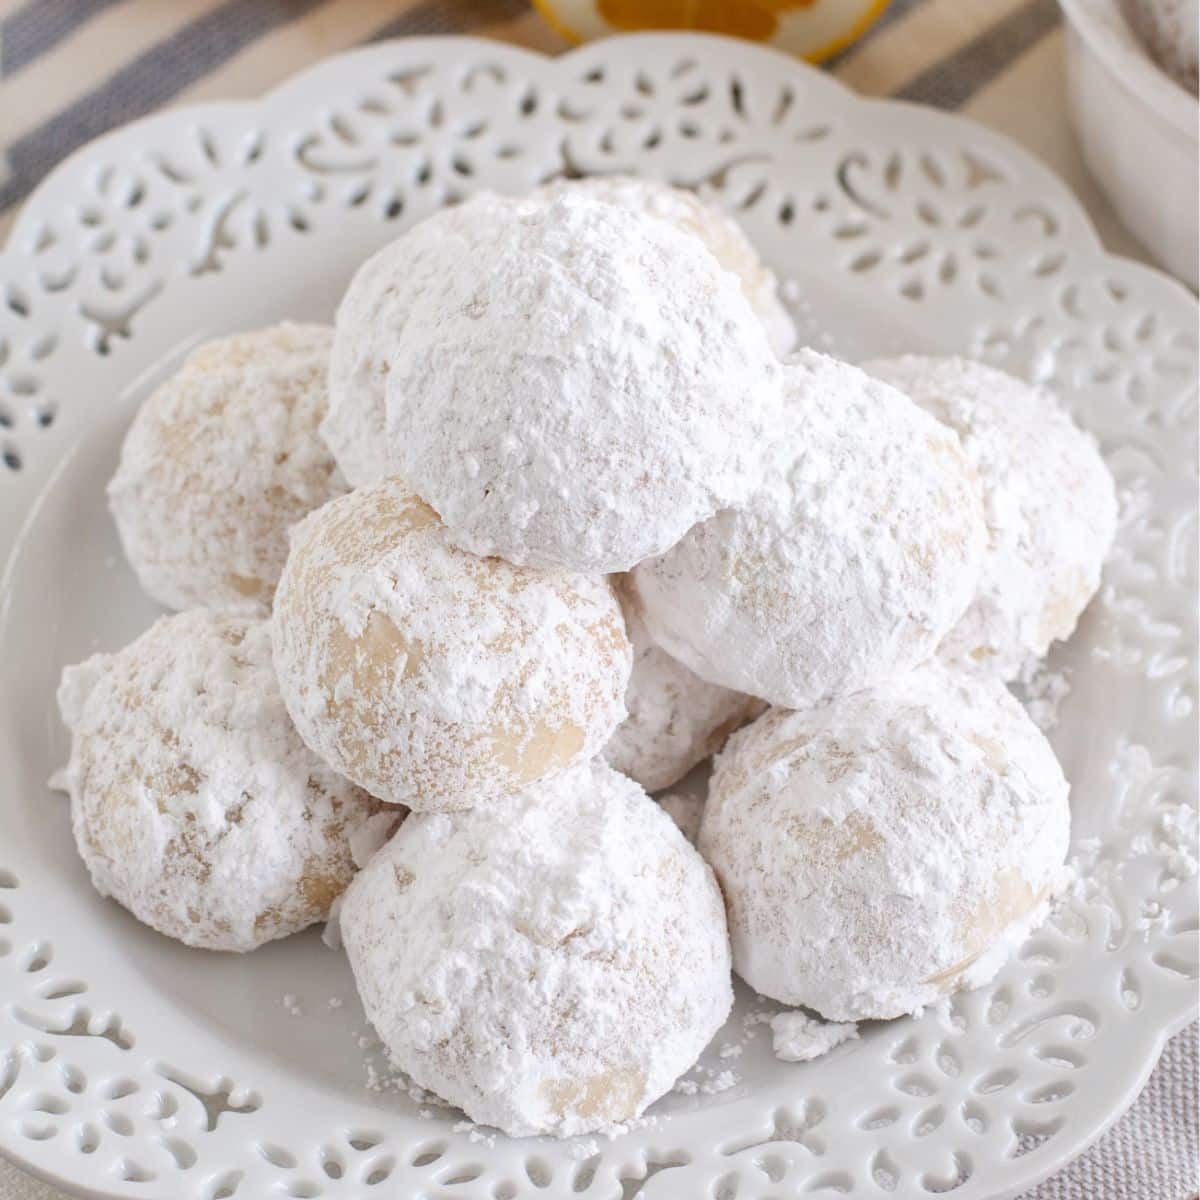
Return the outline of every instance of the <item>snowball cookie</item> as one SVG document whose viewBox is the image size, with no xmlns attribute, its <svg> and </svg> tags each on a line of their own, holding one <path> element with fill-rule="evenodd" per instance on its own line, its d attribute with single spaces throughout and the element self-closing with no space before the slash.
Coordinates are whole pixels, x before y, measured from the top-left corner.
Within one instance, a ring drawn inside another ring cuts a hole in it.
<svg viewBox="0 0 1200 1200">
<path fill-rule="evenodd" d="M 438 236 L 449 237 L 461 226 L 473 227 L 482 221 L 503 222 L 517 202 L 512 198 L 485 192 L 476 194 L 468 204 L 448 208 L 437 214 L 437 220 L 417 238 L 408 233 L 385 246 L 360 266 L 338 306 L 328 373 L 329 406 L 319 431 L 351 487 L 362 487 L 395 472 L 386 444 L 385 382 L 389 370 L 391 349 L 398 329 L 414 314 L 419 314 L 421 299 L 408 277 L 415 246 L 427 247 Z"/>
<path fill-rule="evenodd" d="M 986 533 L 977 479 L 955 436 L 901 395 L 856 368 L 804 350 L 785 368 L 786 417 L 776 436 L 787 448 L 787 468 L 768 478 L 745 510 L 725 510 L 690 531 L 669 553 L 639 566 L 632 576 L 652 638 L 704 679 L 794 709 L 881 681 L 930 657 L 974 596 Z"/>
<path fill-rule="evenodd" d="M 340 917 L 342 936 L 366 1012 L 395 1063 L 421 1086 L 463 1109 L 471 1119 L 514 1135 L 595 1133 L 634 1119 L 689 1069 L 728 1015 L 732 1000 L 729 948 L 722 899 L 711 872 L 668 817 L 636 784 L 596 760 L 504 800 L 459 814 L 414 814 L 348 890 Z"/>
<path fill-rule="evenodd" d="M 1117 511 L 1114 483 L 1092 438 L 1079 430 L 1051 393 L 980 363 L 960 358 L 936 358 L 911 355 L 866 363 L 865 370 L 909 395 L 913 401 L 956 432 L 981 481 L 989 539 L 975 600 L 940 648 L 946 658 L 997 672 L 1006 680 L 1015 677 L 1028 660 L 1042 658 L 1054 640 L 1069 638 L 1080 615 L 1100 585 L 1101 570 L 1115 534 Z"/>
<path fill-rule="evenodd" d="M 287 554 L 287 527 L 346 488 L 345 484 L 317 430 L 326 407 L 326 374 L 332 334 L 327 326 L 285 324 L 216 340 L 194 349 L 177 373 L 152 393 L 135 416 L 123 443 L 118 468 L 108 486 L 109 502 L 126 555 L 144 589 L 158 602 L 177 610 L 195 606 L 266 608 Z"/>
<path fill-rule="evenodd" d="M 1181 86 L 1196 94 L 1200 87 L 1200 11 L 1195 0 L 1122 0 L 1120 7 L 1137 37 L 1158 65 Z"/>
<path fill-rule="evenodd" d="M 652 792 L 671 786 L 720 748 L 728 734 L 762 709 L 759 700 L 706 682 L 660 648 L 649 637 L 634 602 L 618 584 L 617 593 L 622 602 L 628 635 L 633 649 L 633 666 L 625 697 L 628 715 L 601 752 L 608 763 Z"/>
<path fill-rule="evenodd" d="M 394 468 L 444 519 L 457 546 L 522 565 L 596 573 L 619 572 L 671 546 L 693 523 L 746 498 L 759 477 L 778 421 L 780 366 L 734 275 L 724 270 L 699 239 L 660 220 L 570 191 L 544 204 L 518 206 L 501 222 L 485 204 L 471 221 L 472 201 L 457 209 L 451 230 L 438 214 L 409 232 L 404 277 L 393 282 L 412 296 L 412 316 L 394 324 L 387 378 L 388 440 Z"/>
<path fill-rule="evenodd" d="M 699 837 L 700 849 L 715 870 L 727 901 L 735 969 L 754 989 L 785 1004 L 807 1006 L 830 1020 L 887 1019 L 912 1011 L 961 986 L 978 986 L 991 978 L 1018 940 L 1045 917 L 1046 899 L 1061 883 L 1069 829 L 1068 786 L 1048 742 L 999 680 L 951 671 L 936 663 L 802 714 L 775 709 L 733 737 L 717 761 Z"/>
<path fill-rule="evenodd" d="M 597 754 L 625 715 L 623 699 L 633 659 L 617 600 L 605 579 L 530 571 L 496 559 L 481 559 L 453 547 L 438 516 L 392 477 L 341 498 L 308 517 L 293 532 L 291 553 L 281 579 L 273 614 L 274 656 L 284 698 L 303 739 L 327 763 L 377 796 L 426 812 L 466 808 L 552 775 Z"/>
<path fill-rule="evenodd" d="M 65 777 L 76 844 L 99 893 L 112 897 L 149 926 L 193 947 L 244 952 L 323 920 L 355 872 L 355 846 L 395 826 L 401 816 L 332 772 L 303 745 L 288 716 L 275 681 L 267 623 L 246 614 L 197 609 L 163 618 L 121 652 L 97 655 L 63 672 L 57 702 L 73 741 Z"/>
<path fill-rule="evenodd" d="M 532 195 L 550 198 L 571 191 L 659 218 L 700 238 L 722 266 L 737 276 L 743 293 L 765 328 L 772 348 L 781 357 L 791 351 L 796 339 L 796 328 L 777 295 L 775 278 L 734 219 L 718 209 L 704 202 L 692 192 L 654 180 L 623 176 L 595 176 L 579 180 L 560 180 L 546 186 Z"/>
</svg>

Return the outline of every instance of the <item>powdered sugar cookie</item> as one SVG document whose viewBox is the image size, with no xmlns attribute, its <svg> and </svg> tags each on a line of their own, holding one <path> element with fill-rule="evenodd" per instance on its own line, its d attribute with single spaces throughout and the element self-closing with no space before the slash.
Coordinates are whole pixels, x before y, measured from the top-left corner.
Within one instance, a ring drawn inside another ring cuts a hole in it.
<svg viewBox="0 0 1200 1200">
<path fill-rule="evenodd" d="M 1132 28 L 1151 56 L 1165 72 L 1183 87 L 1195 94 L 1200 86 L 1200 10 L 1194 0 L 1122 0 L 1121 7 Z"/>
<path fill-rule="evenodd" d="M 671 786 L 719 748 L 729 733 L 761 709 L 759 700 L 706 682 L 656 645 L 647 633 L 634 600 L 617 586 L 634 655 L 633 666 L 625 698 L 628 715 L 601 752 L 608 763 L 652 792 Z"/>
<path fill-rule="evenodd" d="M 618 602 L 605 579 L 529 571 L 496 559 L 481 559 L 453 547 L 438 516 L 393 477 L 341 497 L 297 526 L 272 615 L 275 659 L 285 700 L 304 741 L 329 764 L 376 795 L 423 811 L 467 808 L 565 769 L 597 753 L 626 713 L 622 701 L 632 661 Z"/>
<path fill-rule="evenodd" d="M 325 326 L 287 324 L 218 339 L 196 348 L 140 408 L 124 440 L 118 469 L 107 487 L 109 502 L 127 558 L 149 595 L 176 610 L 196 606 L 263 608 L 269 603 L 287 552 L 287 527 L 346 488 L 345 484 L 316 429 L 326 409 L 326 375 L 332 331 Z"/>
<path fill-rule="evenodd" d="M 397 331 L 410 319 L 420 317 L 420 295 L 414 291 L 408 272 L 417 249 L 440 235 L 451 237 L 460 226 L 508 220 L 516 200 L 483 191 L 466 204 L 439 211 L 436 223 L 415 239 L 410 232 L 383 247 L 358 269 L 343 297 L 337 311 L 328 380 L 329 407 L 319 431 L 352 487 L 362 487 L 396 472 L 387 447 L 385 385 Z"/>
<path fill-rule="evenodd" d="M 699 240 L 661 220 L 567 191 L 547 203 L 517 205 L 499 222 L 488 204 L 465 203 L 447 217 L 436 215 L 405 234 L 404 276 L 393 284 L 412 297 L 408 316 L 394 315 L 387 357 L 388 440 L 392 466 L 443 518 L 457 546 L 533 567 L 603 573 L 622 571 L 670 546 L 695 522 L 746 498 L 760 474 L 778 412 L 780 367 L 734 275 L 722 269 Z"/>
<path fill-rule="evenodd" d="M 663 811 L 634 783 L 596 760 L 495 804 L 453 814 L 414 814 L 348 890 L 341 912 L 341 933 L 367 1014 L 395 1063 L 421 1086 L 463 1109 L 471 1119 L 517 1136 L 545 1133 L 564 1136 L 611 1129 L 638 1116 L 689 1068 L 728 1015 L 732 1000 L 728 943 L 721 897 L 710 871 Z"/>
<path fill-rule="evenodd" d="M 773 710 L 733 737 L 717 761 L 698 844 L 718 876 L 727 902 L 736 971 L 755 989 L 788 1005 L 804 1005 L 835 1021 L 896 1017 L 959 987 L 983 984 L 999 969 L 1017 939 L 1044 918 L 1047 898 L 1061 883 L 1069 832 L 1068 786 L 1050 746 L 1003 684 L 994 678 L 957 674 L 937 663 L 806 712 Z"/>
<path fill-rule="evenodd" d="M 765 265 L 743 231 L 733 218 L 701 200 L 695 193 L 654 180 L 625 176 L 596 176 L 584 179 L 557 181 L 534 193 L 532 198 L 551 198 L 565 191 L 574 191 L 610 203 L 659 218 L 700 238 L 721 265 L 738 277 L 744 295 L 764 326 L 773 349 L 780 358 L 791 350 L 796 340 L 794 324 L 779 299 L 774 275 Z"/>
<path fill-rule="evenodd" d="M 906 393 L 913 401 L 956 432 L 981 481 L 989 539 L 975 600 L 940 648 L 946 658 L 999 673 L 1005 680 L 1015 677 L 1029 660 L 1043 657 L 1054 640 L 1070 637 L 1081 613 L 1099 587 L 1102 567 L 1115 534 L 1117 511 L 1114 483 L 1092 438 L 1078 429 L 1051 393 L 980 363 L 964 359 L 908 356 L 865 363 L 865 370 Z"/>
<path fill-rule="evenodd" d="M 57 699 L 73 738 L 66 776 L 76 843 L 98 891 L 115 899 L 150 927 L 194 947 L 242 952 L 327 919 L 330 906 L 355 873 L 354 845 L 396 826 L 401 815 L 333 773 L 304 746 L 287 715 L 275 681 L 267 623 L 246 615 L 198 609 L 164 618 L 117 654 L 100 654 L 64 671 Z"/>
<path fill-rule="evenodd" d="M 745 509 L 724 511 L 694 528 L 667 554 L 639 565 L 632 576 L 649 632 L 661 646 L 703 678 L 785 707 L 804 708 L 828 697 L 871 685 L 924 662 L 959 619 L 975 593 L 986 534 L 978 482 L 954 435 L 901 395 L 853 367 L 804 350 L 786 368 L 787 416 L 776 437 L 786 441 L 787 469 L 769 478 Z"/>
</svg>

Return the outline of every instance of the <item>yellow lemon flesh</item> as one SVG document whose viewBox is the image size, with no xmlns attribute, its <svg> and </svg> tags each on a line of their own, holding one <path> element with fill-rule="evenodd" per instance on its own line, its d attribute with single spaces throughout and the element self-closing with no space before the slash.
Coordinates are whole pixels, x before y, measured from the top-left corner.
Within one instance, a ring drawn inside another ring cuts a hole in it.
<svg viewBox="0 0 1200 1200">
<path fill-rule="evenodd" d="M 850 45 L 868 29 L 886 8 L 889 0 L 534 0 L 538 8 L 549 23 L 571 41 L 579 42 L 616 33 L 646 30 L 689 29 L 734 36 L 765 43 L 818 63 Z"/>
</svg>

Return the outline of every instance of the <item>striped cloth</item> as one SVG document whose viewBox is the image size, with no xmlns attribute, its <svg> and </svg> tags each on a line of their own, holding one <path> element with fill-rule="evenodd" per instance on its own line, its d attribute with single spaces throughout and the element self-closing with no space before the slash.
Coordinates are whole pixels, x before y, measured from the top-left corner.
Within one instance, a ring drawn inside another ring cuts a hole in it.
<svg viewBox="0 0 1200 1200">
<path fill-rule="evenodd" d="M 62 157 L 109 129 L 164 107 L 207 100 L 253 98 L 317 59 L 355 45 L 397 36 L 470 32 L 554 53 L 566 45 L 522 0 L 0 0 L 0 243 L 24 198 Z M 868 35 L 828 64 L 830 72 L 866 95 L 889 95 L 959 111 L 1013 137 L 1049 163 L 1075 189 L 1110 250 L 1144 259 L 1087 176 L 1067 123 L 1062 66 L 1062 28 L 1056 0 L 895 0 Z M 1195 1025 L 1172 1041 L 1139 1102 L 1093 1149 L 1023 1200 L 1188 1200 L 1196 1194 L 1197 1128 L 1197 1038 Z M 0 1161 L 0 1200 L 63 1200 L 60 1194 Z"/>
<path fill-rule="evenodd" d="M 0 0 L 0 238 L 6 231 L 20 202 L 52 167 L 73 150 L 111 128 L 163 107 L 205 100 L 252 98 L 317 59 L 355 45 L 395 36 L 472 32 L 554 52 L 566 45 L 523 0 Z M 1056 0 L 895 0 L 867 36 L 829 64 L 834 74 L 866 94 L 895 96 L 967 112 L 997 90 L 1017 96 L 1035 94 L 1026 85 L 1060 59 L 1060 17 Z"/>
</svg>

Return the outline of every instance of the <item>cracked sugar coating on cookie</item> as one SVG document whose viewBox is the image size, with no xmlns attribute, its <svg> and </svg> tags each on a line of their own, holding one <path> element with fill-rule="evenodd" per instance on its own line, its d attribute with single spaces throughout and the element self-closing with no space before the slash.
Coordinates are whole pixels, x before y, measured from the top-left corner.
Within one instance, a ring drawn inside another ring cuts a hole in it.
<svg viewBox="0 0 1200 1200">
<path fill-rule="evenodd" d="M 636 601 L 617 586 L 634 655 L 632 671 L 624 700 L 629 713 L 601 753 L 610 765 L 652 792 L 671 786 L 720 748 L 729 733 L 761 710 L 761 703 L 750 696 L 707 683 L 652 642 L 638 612 Z"/>
<path fill-rule="evenodd" d="M 770 477 L 743 510 L 725 510 L 692 530 L 668 553 L 640 565 L 631 575 L 651 637 L 704 679 L 794 709 L 878 682 L 926 660 L 959 619 L 975 592 L 986 535 L 978 482 L 954 435 L 896 391 L 855 368 L 811 351 L 801 351 L 785 368 L 786 417 L 775 436 L 786 448 L 786 468 Z"/>
<path fill-rule="evenodd" d="M 981 481 L 989 537 L 976 598 L 940 648 L 945 658 L 1014 678 L 1032 661 L 1044 656 L 1053 641 L 1068 638 L 1100 583 L 1102 567 L 1114 538 L 1118 513 L 1113 480 L 1092 437 L 1080 431 L 1052 394 L 983 364 L 965 359 L 910 355 L 868 362 L 863 369 L 897 388 L 957 434 Z"/>
<path fill-rule="evenodd" d="M 765 265 L 739 225 L 732 217 L 700 199 L 695 193 L 653 180 L 627 176 L 596 176 L 578 180 L 559 180 L 533 193 L 531 199 L 552 198 L 564 192 L 574 192 L 662 219 L 679 229 L 699 237 L 721 265 L 738 277 L 743 293 L 765 328 L 772 348 L 780 358 L 791 350 L 796 340 L 795 326 L 779 298 L 775 276 Z"/>
<path fill-rule="evenodd" d="M 561 771 L 596 754 L 625 715 L 623 697 L 632 664 L 619 604 L 606 579 L 536 572 L 496 559 L 480 559 L 452 545 L 438 515 L 392 477 L 332 502 L 297 526 L 272 615 L 275 659 L 283 695 L 302 737 L 326 762 L 376 795 L 424 811 L 466 808 Z"/>
<path fill-rule="evenodd" d="M 393 468 L 442 516 L 458 546 L 523 565 L 599 573 L 622 571 L 670 546 L 695 522 L 746 498 L 760 474 L 778 416 L 780 367 L 734 275 L 722 268 L 698 239 L 656 219 L 570 192 L 544 204 L 517 204 L 501 222 L 471 200 L 446 217 L 438 214 L 409 231 L 402 282 L 414 300 L 407 318 L 395 318 L 387 377 L 388 439 Z"/>
<path fill-rule="evenodd" d="M 162 604 L 179 610 L 199 605 L 266 610 L 287 553 L 287 528 L 347 488 L 317 429 L 326 409 L 326 376 L 332 332 L 327 326 L 286 324 L 223 338 L 198 346 L 140 408 L 123 442 L 119 466 L 108 486 L 108 498 L 125 553 L 146 592 Z"/>
<path fill-rule="evenodd" d="M 396 826 L 402 814 L 383 805 L 330 770 L 306 748 L 291 723 L 276 686 L 267 623 L 244 614 L 198 609 L 163 618 L 126 648 L 65 669 L 58 693 L 59 708 L 73 739 L 65 776 L 77 846 L 98 891 L 117 900 L 144 923 L 189 945 L 216 950 L 245 951 L 327 919 L 331 904 L 355 874 L 354 845 Z"/>
<path fill-rule="evenodd" d="M 637 1117 L 691 1066 L 730 1012 L 732 996 L 728 942 L 721 896 L 710 871 L 663 811 L 633 782 L 596 761 L 469 813 L 413 815 L 348 890 L 340 916 L 342 935 L 367 1014 L 398 1068 L 476 1121 L 518 1136 L 546 1133 L 563 1136 L 607 1130 Z"/>
<path fill-rule="evenodd" d="M 429 254 L 429 244 L 440 235 L 448 237 L 462 225 L 469 227 L 485 221 L 506 221 L 517 202 L 512 198 L 485 192 L 475 195 L 468 204 L 447 208 L 437 214 L 437 224 L 415 237 L 412 230 L 380 249 L 357 270 L 338 307 L 328 373 L 329 406 L 319 430 L 351 487 L 362 487 L 394 473 L 394 464 L 387 448 L 385 386 L 397 333 L 409 319 L 421 319 L 421 298 L 410 277 L 410 266 L 418 252 Z"/>
<path fill-rule="evenodd" d="M 1014 938 L 1044 918 L 1047 898 L 1062 885 L 1069 830 L 1068 786 L 1050 745 L 998 679 L 954 672 L 937 661 L 917 671 L 802 713 L 775 709 L 732 737 L 716 763 L 698 844 L 721 883 L 729 914 L 735 969 L 756 991 L 789 1005 L 803 1005 L 832 1020 L 886 1019 L 913 1011 L 962 986 L 980 986 L 1000 967 Z"/>
</svg>

